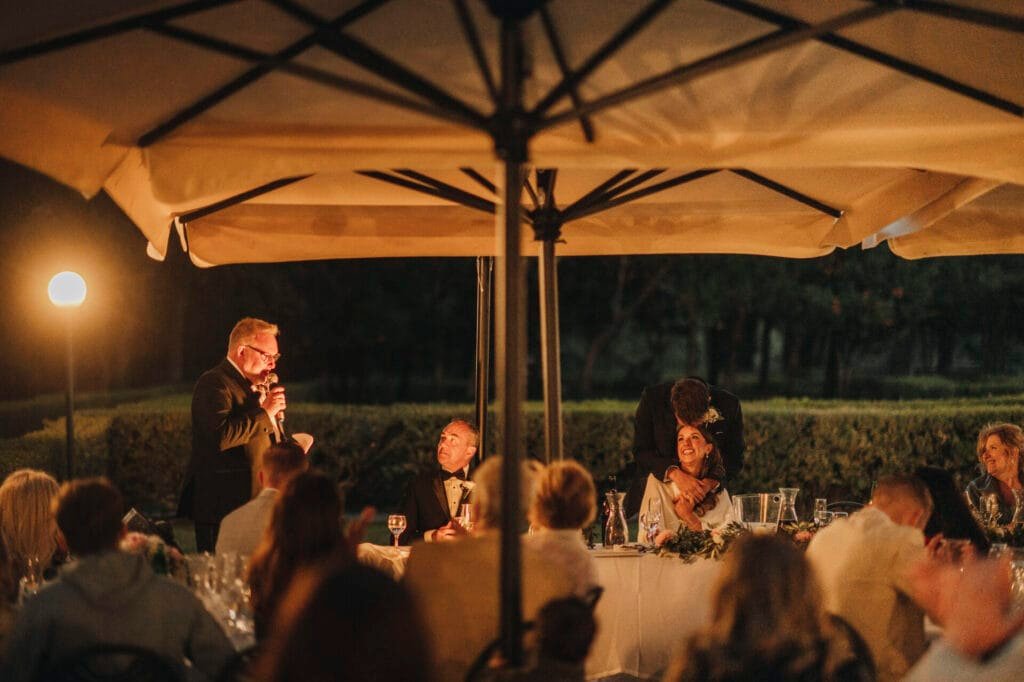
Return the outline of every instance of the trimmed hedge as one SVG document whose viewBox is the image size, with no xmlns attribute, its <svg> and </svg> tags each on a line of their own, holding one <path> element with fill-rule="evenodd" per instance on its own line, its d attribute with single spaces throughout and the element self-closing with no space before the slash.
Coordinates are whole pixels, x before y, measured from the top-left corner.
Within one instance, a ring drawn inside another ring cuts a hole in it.
<svg viewBox="0 0 1024 682">
<path fill-rule="evenodd" d="M 801 487 L 800 505 L 805 508 L 813 497 L 865 500 L 876 476 L 929 464 L 948 468 L 962 484 L 977 474 L 974 444 L 979 428 L 992 421 L 1024 422 L 1024 396 L 1003 396 L 985 400 L 841 403 L 787 400 L 755 401 L 744 404 L 747 450 L 743 472 L 728 486 L 732 492 L 771 490 L 783 485 Z M 301 404 L 289 406 L 288 429 L 315 434 L 314 463 L 345 482 L 350 510 L 370 503 L 383 510 L 397 507 L 409 477 L 433 463 L 435 438 L 450 417 L 470 415 L 469 405 L 425 405 L 365 406 Z M 175 509 L 177 493 L 190 451 L 188 399 L 176 399 L 135 404 L 109 410 L 86 410 L 76 414 L 76 476 L 106 474 L 122 489 L 129 503 L 155 516 L 169 516 Z M 618 488 L 624 489 L 632 475 L 632 405 L 618 402 L 567 403 L 563 408 L 565 452 L 590 468 L 600 488 L 609 474 L 619 476 Z M 62 474 L 64 469 L 64 422 L 48 420 L 43 429 L 16 439 L 0 440 L 0 476 L 25 465 Z M 538 405 L 526 407 L 527 453 L 540 454 L 543 449 L 542 415 Z M 496 443 L 500 434 L 489 428 L 490 443 Z"/>
</svg>

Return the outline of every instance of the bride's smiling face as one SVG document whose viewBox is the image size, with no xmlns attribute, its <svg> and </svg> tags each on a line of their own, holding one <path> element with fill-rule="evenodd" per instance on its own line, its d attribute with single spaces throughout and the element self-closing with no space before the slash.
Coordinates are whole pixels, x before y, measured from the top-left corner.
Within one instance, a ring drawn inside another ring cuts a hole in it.
<svg viewBox="0 0 1024 682">
<path fill-rule="evenodd" d="M 682 469 L 693 476 L 698 473 L 705 456 L 711 452 L 712 446 L 698 429 L 688 425 L 682 425 L 677 432 L 677 455 Z"/>
</svg>

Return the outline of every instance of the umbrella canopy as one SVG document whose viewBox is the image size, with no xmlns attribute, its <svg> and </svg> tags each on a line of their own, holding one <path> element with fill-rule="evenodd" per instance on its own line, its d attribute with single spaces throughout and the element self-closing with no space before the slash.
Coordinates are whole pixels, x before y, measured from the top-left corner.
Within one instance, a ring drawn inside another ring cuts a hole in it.
<svg viewBox="0 0 1024 682">
<path fill-rule="evenodd" d="M 165 2 L 144 6 L 121 0 L 86 3 L 41 2 L 23 9 L 0 29 L 0 154 L 50 175 L 88 195 L 105 188 L 151 240 L 153 254 L 165 253 L 171 219 L 287 180 L 305 179 L 192 223 L 188 243 L 195 262 L 204 264 L 345 257 L 493 254 L 492 224 L 486 216 L 453 208 L 454 202 L 355 175 L 357 170 L 411 169 L 478 195 L 482 189 L 457 172 L 466 166 L 492 179 L 498 90 L 499 25 L 484 3 L 444 0 Z M 575 221 L 564 233 L 563 254 L 722 252 L 807 257 L 852 245 L 928 205 L 934 205 L 968 177 L 1024 185 L 1024 75 L 1023 9 L 995 1 L 959 8 L 941 3 L 896 3 L 702 2 L 595 3 L 590 0 L 559 0 L 529 14 L 522 24 L 529 69 L 522 99 L 534 125 L 529 151 L 535 168 L 560 168 L 558 199 L 565 206 L 622 169 L 669 169 L 634 190 L 702 169 L 749 171 L 828 208 L 824 211 L 731 172 L 719 173 Z"/>
</svg>

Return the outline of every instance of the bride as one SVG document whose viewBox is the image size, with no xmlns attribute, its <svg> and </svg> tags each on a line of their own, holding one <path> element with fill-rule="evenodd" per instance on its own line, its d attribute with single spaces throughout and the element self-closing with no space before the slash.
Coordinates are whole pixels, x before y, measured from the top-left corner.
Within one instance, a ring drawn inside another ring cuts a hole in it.
<svg viewBox="0 0 1024 682">
<path fill-rule="evenodd" d="M 699 500 L 681 493 L 675 483 L 661 481 L 649 474 L 641 506 L 641 516 L 659 507 L 664 511 L 662 529 L 674 531 L 684 525 L 692 530 L 711 529 L 723 526 L 735 519 L 730 498 L 723 486 L 712 490 Z M 681 470 L 698 479 L 708 478 L 709 472 L 722 470 L 721 456 L 712 437 L 703 425 L 695 426 L 681 424 L 677 430 L 677 454 Z M 642 543 L 651 542 L 642 521 L 638 540 Z"/>
</svg>

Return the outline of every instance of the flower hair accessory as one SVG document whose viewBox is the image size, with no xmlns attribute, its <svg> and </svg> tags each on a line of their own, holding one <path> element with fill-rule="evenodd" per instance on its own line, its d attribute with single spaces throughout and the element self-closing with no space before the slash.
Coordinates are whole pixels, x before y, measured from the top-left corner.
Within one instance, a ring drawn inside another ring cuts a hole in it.
<svg viewBox="0 0 1024 682">
<path fill-rule="evenodd" d="M 703 425 L 708 425 L 720 421 L 724 419 L 715 407 L 710 406 L 697 422 Z"/>
</svg>

